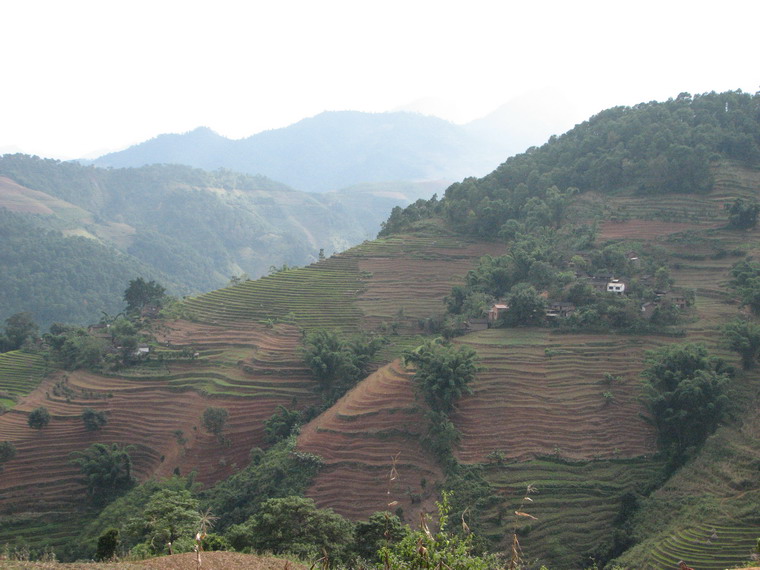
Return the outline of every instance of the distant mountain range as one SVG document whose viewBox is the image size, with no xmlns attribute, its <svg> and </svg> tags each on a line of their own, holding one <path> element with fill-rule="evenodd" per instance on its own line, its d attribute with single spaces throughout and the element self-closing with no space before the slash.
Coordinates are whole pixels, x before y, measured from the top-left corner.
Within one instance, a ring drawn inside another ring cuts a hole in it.
<svg viewBox="0 0 760 570">
<path fill-rule="evenodd" d="M 230 140 L 204 127 L 182 134 L 164 134 L 119 152 L 110 153 L 92 161 L 93 165 L 107 167 L 133 167 L 161 163 L 183 164 L 207 170 L 223 168 L 254 175 L 262 175 L 302 191 L 323 192 L 365 183 L 442 180 L 453 182 L 471 176 L 481 176 L 491 171 L 508 157 L 546 139 L 558 123 L 537 122 L 538 127 L 531 131 L 524 124 L 537 116 L 528 117 L 526 107 L 506 106 L 489 116 L 464 126 L 454 124 L 438 118 L 409 112 L 367 113 L 353 111 L 325 112 L 284 128 L 266 131 L 240 140 Z"/>
</svg>

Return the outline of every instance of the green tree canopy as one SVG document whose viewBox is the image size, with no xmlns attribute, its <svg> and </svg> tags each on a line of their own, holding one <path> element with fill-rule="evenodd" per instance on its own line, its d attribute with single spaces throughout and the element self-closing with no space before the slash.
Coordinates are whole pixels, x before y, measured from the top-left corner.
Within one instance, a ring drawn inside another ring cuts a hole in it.
<svg viewBox="0 0 760 570">
<path fill-rule="evenodd" d="M 141 484 L 134 486 L 104 507 L 95 519 L 88 523 L 83 527 L 71 556 L 78 559 L 91 558 L 96 551 L 99 539 L 110 529 L 117 529 L 119 533 L 120 548 L 127 551 L 146 540 L 147 532 L 144 525 L 133 523 L 137 520 L 142 520 L 145 508 L 157 492 L 164 489 L 175 491 L 187 490 L 193 493 L 195 485 L 192 477 L 186 478 L 174 476 L 167 479 L 150 479 Z"/>
<path fill-rule="evenodd" d="M 46 407 L 42 406 L 37 408 L 30 413 L 28 417 L 28 425 L 33 428 L 37 429 L 41 429 L 49 424 L 51 417 L 49 412 Z"/>
<path fill-rule="evenodd" d="M 10 316 L 5 320 L 4 345 L 0 347 L 1 351 L 15 350 L 21 348 L 27 340 L 33 340 L 38 337 L 38 328 L 30 312 L 21 312 Z"/>
<path fill-rule="evenodd" d="M 525 283 L 520 283 L 514 287 L 507 298 L 507 303 L 509 308 L 504 317 L 505 322 L 509 325 L 539 325 L 545 321 L 546 303 L 533 286 Z"/>
<path fill-rule="evenodd" d="M 80 416 L 87 431 L 97 431 L 107 424 L 107 420 L 106 413 L 102 411 L 97 411 L 91 408 L 87 407 Z"/>
<path fill-rule="evenodd" d="M 315 560 L 321 558 L 325 551 L 331 562 L 347 563 L 349 555 L 349 550 L 354 540 L 353 525 L 348 521 L 330 509 L 318 509 L 312 499 L 295 496 L 269 499 L 261 505 L 257 513 L 244 523 L 231 528 L 228 534 L 231 543 L 237 550 L 249 547 L 261 552 L 272 552 L 278 554 L 289 552 L 307 559 Z"/>
<path fill-rule="evenodd" d="M 432 340 L 412 351 L 406 351 L 403 356 L 406 362 L 414 364 L 416 368 L 414 382 L 433 411 L 447 414 L 452 411 L 455 403 L 461 396 L 470 392 L 469 385 L 475 377 L 479 369 L 477 354 L 472 348 L 465 346 L 455 347 L 448 343 Z"/>
<path fill-rule="evenodd" d="M 731 204 L 726 204 L 725 208 L 729 213 L 729 223 L 732 227 L 742 229 L 748 229 L 753 228 L 757 225 L 758 217 L 760 213 L 760 204 L 754 200 L 749 200 L 739 197 Z"/>
<path fill-rule="evenodd" d="M 715 430 L 722 419 L 729 401 L 725 391 L 729 378 L 729 369 L 721 359 L 709 355 L 705 347 L 699 344 L 688 343 L 662 347 L 646 354 L 646 367 L 642 373 L 644 377 L 644 401 L 650 415 L 649 419 L 657 429 L 659 444 L 675 462 L 681 462 Z"/>
<path fill-rule="evenodd" d="M 0 463 L 13 459 L 16 455 L 16 449 L 15 445 L 11 442 L 7 441 L 2 441 L 0 444 Z"/>
<path fill-rule="evenodd" d="M 146 282 L 142 277 L 130 281 L 128 286 L 124 293 L 124 300 L 127 304 L 127 312 L 138 312 L 144 307 L 148 305 L 161 305 L 166 289 L 155 281 Z"/>
<path fill-rule="evenodd" d="M 269 498 L 303 494 L 321 465 L 319 457 L 312 454 L 295 451 L 295 437 L 291 437 L 279 442 L 265 451 L 258 449 L 251 450 L 251 463 L 244 469 L 237 472 L 204 493 L 204 507 L 208 507 L 220 517 L 216 527 L 223 530 L 234 524 L 242 523 L 256 513 L 260 505 Z"/>
<path fill-rule="evenodd" d="M 229 413 L 225 408 L 217 407 L 207 407 L 204 411 L 202 417 L 202 423 L 206 430 L 216 435 L 220 435 L 224 429 Z"/>
<path fill-rule="evenodd" d="M 200 531 L 201 520 L 202 516 L 199 510 L 199 502 L 187 489 L 161 489 L 152 495 L 140 516 L 130 521 L 129 527 L 131 532 L 141 535 L 144 539 L 144 544 L 152 554 L 186 552 L 192 549 L 196 533 Z"/>
<path fill-rule="evenodd" d="M 278 405 L 274 413 L 270 418 L 265 421 L 265 435 L 267 443 L 273 444 L 285 439 L 290 436 L 302 420 L 302 413 L 296 410 L 290 410 L 282 405 Z"/>
<path fill-rule="evenodd" d="M 394 545 L 383 547 L 379 553 L 385 568 L 396 570 L 418 570 L 444 568 L 454 570 L 491 570 L 499 567 L 498 563 L 494 560 L 477 556 L 473 553 L 473 535 L 468 533 L 463 536 L 452 533 L 448 528 L 448 521 L 450 510 L 449 499 L 450 493 L 444 492 L 441 502 L 437 503 L 438 509 L 438 530 L 433 533 L 424 519 L 422 528 L 414 531 L 408 530 L 406 536 Z"/>
<path fill-rule="evenodd" d="M 120 542 L 119 539 L 119 530 L 113 528 L 108 530 L 98 538 L 96 552 L 94 557 L 96 561 L 110 561 L 115 559 Z"/>
<path fill-rule="evenodd" d="M 404 526 L 398 516 L 389 512 L 374 512 L 367 521 L 358 521 L 355 526 L 355 543 L 353 549 L 359 557 L 370 562 L 376 560 L 379 551 L 385 547 L 390 547 L 400 541 L 410 532 L 408 528 Z"/>
<path fill-rule="evenodd" d="M 756 261 L 746 259 L 739 262 L 732 267 L 731 274 L 732 276 L 731 285 L 737 292 L 741 298 L 742 304 L 750 307 L 751 311 L 756 315 L 760 314 L 760 263 Z"/>
<path fill-rule="evenodd" d="M 742 360 L 742 365 L 744 369 L 749 369 L 753 367 L 760 355 L 760 325 L 751 321 L 744 319 L 737 319 L 725 325 L 722 329 L 723 336 L 728 347 L 739 354 Z"/>
<path fill-rule="evenodd" d="M 381 338 L 365 336 L 346 338 L 333 331 L 318 329 L 308 333 L 304 339 L 303 356 L 305 362 L 317 381 L 325 403 L 329 405 L 333 403 L 367 374 L 371 361 L 384 342 Z"/>
<path fill-rule="evenodd" d="M 88 493 L 97 503 L 112 499 L 133 486 L 132 463 L 129 453 L 133 447 L 129 446 L 122 446 L 116 443 L 109 445 L 101 443 L 95 443 L 83 451 L 74 452 L 70 454 L 70 463 L 77 465 L 84 476 Z"/>
</svg>

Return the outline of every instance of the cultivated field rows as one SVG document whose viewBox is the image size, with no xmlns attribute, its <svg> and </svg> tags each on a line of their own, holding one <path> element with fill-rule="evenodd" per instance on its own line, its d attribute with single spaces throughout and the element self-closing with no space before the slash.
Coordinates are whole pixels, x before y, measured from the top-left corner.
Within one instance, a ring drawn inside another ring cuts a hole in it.
<svg viewBox="0 0 760 570">
<path fill-rule="evenodd" d="M 429 500 L 421 500 L 430 493 L 424 487 L 423 479 L 433 482 L 440 478 L 441 472 L 432 456 L 421 446 L 420 437 L 425 431 L 424 411 L 413 390 L 408 373 L 397 360 L 375 372 L 349 392 L 331 408 L 303 428 L 298 439 L 299 449 L 320 455 L 327 465 L 317 476 L 308 493 L 321 505 L 328 506 L 350 518 L 365 517 L 375 511 L 387 508 L 389 488 L 400 507 L 409 515 L 431 505 Z M 391 480 L 391 471 L 395 471 L 396 479 Z"/>
<path fill-rule="evenodd" d="M 457 341 L 477 349 L 484 369 L 473 384 L 473 394 L 462 399 L 453 418 L 463 437 L 458 456 L 460 460 L 468 463 L 484 461 L 489 453 L 500 450 L 507 458 L 524 460 L 535 456 L 558 453 L 563 457 L 578 459 L 619 456 L 630 457 L 653 453 L 654 440 L 651 428 L 637 416 L 641 410 L 639 370 L 643 351 L 653 344 L 625 337 L 612 337 L 599 347 L 599 335 L 553 335 L 545 330 L 543 339 L 533 336 L 529 344 L 514 344 L 521 333 L 521 329 L 492 329 L 463 337 Z M 617 378 L 613 383 L 604 382 L 607 372 Z"/>
<path fill-rule="evenodd" d="M 603 543 L 609 536 L 610 529 L 621 508 L 620 497 L 629 492 L 635 492 L 648 484 L 661 468 L 661 463 L 640 458 L 631 460 L 613 459 L 574 463 L 556 457 L 517 463 L 493 464 L 486 470 L 486 477 L 494 486 L 503 499 L 487 511 L 488 522 L 485 528 L 491 534 L 498 528 L 505 528 L 504 543 L 508 547 L 512 529 L 518 528 L 521 547 L 526 559 L 531 560 L 541 555 L 550 562 L 550 567 L 579 567 L 587 561 L 589 552 Z M 530 514 L 535 519 L 514 515 L 517 510 Z M 529 495 L 530 501 L 524 501 L 529 484 L 533 490 Z"/>
</svg>

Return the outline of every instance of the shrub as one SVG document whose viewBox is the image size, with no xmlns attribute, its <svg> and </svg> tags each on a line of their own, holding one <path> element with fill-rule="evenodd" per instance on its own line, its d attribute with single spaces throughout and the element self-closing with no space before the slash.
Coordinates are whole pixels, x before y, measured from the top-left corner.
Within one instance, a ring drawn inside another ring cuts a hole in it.
<svg viewBox="0 0 760 570">
<path fill-rule="evenodd" d="M 88 407 L 82 412 L 81 418 L 87 431 L 97 431 L 107 424 L 107 420 L 105 412 L 101 411 L 96 411 Z"/>
<path fill-rule="evenodd" d="M 4 441 L 0 443 L 0 463 L 13 459 L 16 455 L 16 449 L 12 442 Z"/>
<path fill-rule="evenodd" d="M 202 422 L 207 431 L 216 435 L 220 435 L 223 430 L 229 414 L 226 409 L 218 407 L 208 407 L 204 412 L 202 418 Z"/>
<path fill-rule="evenodd" d="M 37 408 L 31 412 L 28 418 L 28 425 L 33 428 L 37 429 L 41 429 L 49 424 L 51 417 L 46 407 L 41 406 Z"/>
</svg>

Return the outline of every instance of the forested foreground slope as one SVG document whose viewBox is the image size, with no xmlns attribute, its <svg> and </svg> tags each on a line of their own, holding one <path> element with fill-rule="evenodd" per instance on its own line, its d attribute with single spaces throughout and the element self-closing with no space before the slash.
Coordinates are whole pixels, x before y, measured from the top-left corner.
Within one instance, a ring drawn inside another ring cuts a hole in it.
<svg viewBox="0 0 760 570">
<path fill-rule="evenodd" d="M 0 438 L 14 442 L 17 456 L 2 464 L 0 542 L 64 545 L 74 534 L 64 520 L 92 521 L 96 509 L 85 500 L 85 485 L 66 455 L 96 442 L 133 444 L 134 471 L 141 480 L 194 471 L 206 488 L 232 475 L 208 503 L 227 521 L 243 515 L 249 506 L 234 499 L 234 481 L 244 481 L 248 461 L 264 462 L 267 455 L 249 450 L 269 445 L 263 423 L 281 406 L 316 413 L 300 428 L 293 457 L 309 477 L 301 492 L 355 521 L 387 508 L 416 525 L 419 511 L 430 511 L 442 490 L 454 490 L 452 520 L 464 520 L 492 552 L 506 552 L 516 533 L 525 563 L 541 562 L 552 568 L 580 568 L 617 561 L 627 568 L 670 568 L 682 559 L 695 568 L 725 568 L 748 560 L 760 530 L 760 437 L 760 381 L 755 352 L 748 361 L 729 346 L 728 322 L 756 323 L 754 290 L 760 271 L 753 260 L 760 250 L 760 230 L 739 215 L 752 209 L 760 184 L 755 154 L 759 136 L 757 98 L 731 93 L 611 111 L 612 123 L 595 118 L 560 139 L 588 146 L 586 155 L 558 140 L 506 163 L 492 175 L 451 187 L 445 197 L 393 212 L 382 237 L 304 268 L 289 270 L 185 300 L 181 319 L 150 321 L 154 342 L 150 360 L 107 373 L 55 370 L 42 380 L 38 373 L 14 393 L 13 408 L 0 417 Z M 314 331 L 382 334 L 388 340 L 372 358 L 365 378 L 328 406 L 301 348 Z M 715 380 L 724 392 L 695 417 L 702 387 L 690 393 L 691 403 L 659 424 L 655 404 L 644 396 L 642 372 L 653 370 L 652 351 L 687 345 L 695 361 L 705 363 L 697 378 Z M 468 389 L 443 415 L 416 385 L 413 361 L 418 346 L 442 335 L 477 353 L 480 369 Z M 677 184 L 667 165 L 656 180 L 651 174 L 661 155 L 624 133 L 637 114 L 649 141 L 671 138 L 699 155 L 700 178 Z M 631 172 L 613 182 L 589 176 L 582 167 L 612 157 Z M 222 439 L 203 429 L 202 416 L 208 406 L 227 408 L 229 415 Z M 86 406 L 107 411 L 107 426 L 87 432 L 80 417 Z M 627 284 L 624 296 L 592 289 L 599 276 Z M 704 442 L 678 430 L 684 424 L 698 429 L 715 419 L 720 423 Z M 39 431 L 26 425 L 31 412 L 43 404 L 53 416 Z M 496 303 L 510 306 L 489 329 L 478 320 Z M 17 357 L 7 363 L 37 371 L 39 363 Z M 745 110 L 722 126 L 720 113 L 731 113 L 734 105 Z M 650 115 L 659 117 L 668 132 L 660 134 Z"/>
</svg>

